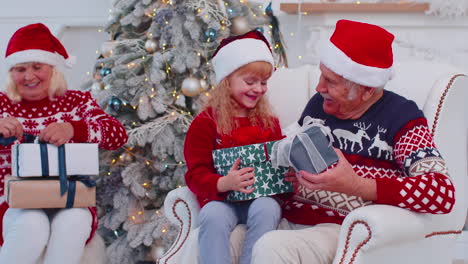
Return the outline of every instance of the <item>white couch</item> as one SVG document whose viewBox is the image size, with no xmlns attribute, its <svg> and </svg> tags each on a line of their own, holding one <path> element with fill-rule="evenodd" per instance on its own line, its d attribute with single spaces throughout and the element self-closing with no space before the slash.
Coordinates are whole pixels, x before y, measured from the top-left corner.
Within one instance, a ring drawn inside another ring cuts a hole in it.
<svg viewBox="0 0 468 264">
<path fill-rule="evenodd" d="M 457 237 L 462 231 L 467 214 L 466 192 L 467 188 L 467 139 L 468 109 L 466 101 L 468 97 L 468 77 L 462 75 L 461 71 L 449 65 L 438 64 L 421 61 L 408 61 L 395 64 L 395 76 L 389 83 L 386 88 L 414 100 L 424 112 L 434 135 L 436 144 L 446 161 L 456 186 L 456 203 L 451 213 L 446 215 L 419 214 L 399 208 L 385 205 L 371 205 L 354 210 L 346 217 L 341 229 L 337 252 L 333 264 L 343 264 L 347 263 L 362 264 L 388 263 L 437 264 L 452 263 L 453 253 Z M 278 69 L 269 82 L 269 96 L 283 127 L 297 121 L 308 99 L 314 94 L 319 75 L 318 67 L 308 65 L 293 69 Z M 180 259 L 180 253 L 193 230 L 197 228 L 199 207 L 194 195 L 185 186 L 171 191 L 166 198 L 164 206 L 165 214 L 172 222 L 180 227 L 180 233 L 171 248 L 157 261 L 161 264 L 180 264 L 197 263 L 194 255 Z M 244 226 L 238 226 L 232 234 L 243 234 Z"/>
</svg>

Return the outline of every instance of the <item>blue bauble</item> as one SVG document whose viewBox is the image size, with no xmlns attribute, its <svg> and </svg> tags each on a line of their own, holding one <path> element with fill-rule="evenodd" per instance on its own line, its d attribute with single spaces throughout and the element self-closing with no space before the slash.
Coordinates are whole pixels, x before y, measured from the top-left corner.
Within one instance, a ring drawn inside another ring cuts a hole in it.
<svg viewBox="0 0 468 264">
<path fill-rule="evenodd" d="M 226 9 L 228 16 L 228 18 L 231 18 L 237 16 L 236 12 L 233 8 L 229 7 Z"/>
<path fill-rule="evenodd" d="M 115 96 L 113 96 L 109 101 L 109 107 L 113 110 L 117 112 L 119 112 L 122 108 L 123 103 L 122 100 Z"/>
<path fill-rule="evenodd" d="M 102 68 L 100 71 L 100 75 L 103 77 L 108 75 L 111 74 L 111 69 L 109 68 Z"/>
<path fill-rule="evenodd" d="M 263 35 L 264 31 L 263 27 L 258 27 L 254 29 L 262 33 Z"/>
<path fill-rule="evenodd" d="M 209 40 L 211 41 L 215 39 L 217 34 L 216 30 L 212 28 L 208 28 L 208 30 L 206 30 L 204 34 L 205 36 L 205 40 Z"/>
</svg>

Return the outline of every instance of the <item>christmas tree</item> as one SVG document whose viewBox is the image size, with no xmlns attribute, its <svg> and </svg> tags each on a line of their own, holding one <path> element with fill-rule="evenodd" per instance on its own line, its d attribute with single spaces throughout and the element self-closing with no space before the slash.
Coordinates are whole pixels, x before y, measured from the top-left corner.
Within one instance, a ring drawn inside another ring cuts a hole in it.
<svg viewBox="0 0 468 264">
<path fill-rule="evenodd" d="M 101 152 L 101 173 L 97 178 L 98 190 L 97 199 L 100 222 L 99 232 L 106 241 L 109 264 L 133 263 L 156 257 L 171 245 L 177 234 L 176 227 L 172 226 L 164 216 L 162 207 L 166 194 L 171 190 L 184 184 L 185 167 L 183 153 L 184 138 L 189 125 L 204 99 L 210 95 L 214 78 L 209 60 L 221 40 L 228 36 L 242 34 L 254 29 L 264 32 L 271 40 L 277 62 L 284 61 L 284 50 L 279 39 L 277 22 L 271 12 L 271 7 L 238 0 L 115 0 L 106 29 L 111 39 L 103 44 L 101 57 L 96 61 L 94 78 L 84 85 L 84 89 L 89 90 L 106 111 L 119 119 L 126 128 L 129 136 L 128 144 L 121 150 Z"/>
</svg>

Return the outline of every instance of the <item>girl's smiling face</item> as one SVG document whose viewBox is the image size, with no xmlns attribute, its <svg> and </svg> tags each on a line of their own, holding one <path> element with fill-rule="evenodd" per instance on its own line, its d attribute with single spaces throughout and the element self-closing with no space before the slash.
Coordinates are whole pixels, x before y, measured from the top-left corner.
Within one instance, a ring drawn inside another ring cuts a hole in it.
<svg viewBox="0 0 468 264">
<path fill-rule="evenodd" d="M 231 96 L 238 106 L 237 111 L 237 116 L 247 116 L 248 111 L 256 107 L 257 104 L 267 91 L 267 80 L 271 77 L 272 67 L 269 63 L 263 62 L 254 62 L 243 67 L 247 67 L 246 70 L 238 70 L 229 76 L 229 82 L 231 89 Z M 269 69 L 267 73 L 261 71 L 253 70 L 248 70 L 250 64 L 256 64 L 263 68 L 266 64 L 267 68 Z"/>
</svg>

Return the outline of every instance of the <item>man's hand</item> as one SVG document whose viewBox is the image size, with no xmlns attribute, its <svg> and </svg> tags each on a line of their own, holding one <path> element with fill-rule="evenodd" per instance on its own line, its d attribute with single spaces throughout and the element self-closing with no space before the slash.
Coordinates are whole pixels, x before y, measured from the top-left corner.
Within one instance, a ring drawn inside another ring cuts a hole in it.
<svg viewBox="0 0 468 264">
<path fill-rule="evenodd" d="M 290 167 L 288 171 L 285 175 L 285 181 L 287 182 L 291 182 L 293 185 L 294 193 L 297 193 L 298 188 L 300 184 L 298 180 L 297 173 L 294 169 Z"/>
<path fill-rule="evenodd" d="M 234 191 L 239 191 L 248 194 L 254 191 L 254 187 L 246 189 L 247 187 L 252 185 L 255 181 L 254 177 L 255 177 L 254 171 L 254 167 L 247 167 L 240 169 L 238 169 L 241 161 L 239 157 L 234 163 L 230 170 L 226 176 L 222 177 L 218 180 L 217 185 L 218 192 L 225 192 L 233 190 Z"/>
<path fill-rule="evenodd" d="M 73 138 L 74 134 L 74 129 L 71 123 L 51 123 L 44 129 L 43 129 L 39 135 L 39 139 L 48 143 L 52 144 L 56 146 L 59 146 L 66 143 L 71 139 Z"/>
<path fill-rule="evenodd" d="M 335 148 L 335 151 L 339 158 L 338 164 L 334 167 L 319 174 L 314 174 L 304 171 L 300 171 L 298 174 L 298 180 L 302 185 L 311 190 L 324 190 L 352 195 L 361 197 L 366 200 L 377 200 L 376 190 L 375 179 L 366 179 L 361 177 L 356 174 L 351 165 L 340 150 Z"/>
<path fill-rule="evenodd" d="M 23 127 L 22 125 L 16 118 L 12 117 L 8 117 L 6 118 L 1 118 L 0 121 L 0 133 L 4 138 L 8 138 L 13 136 L 17 138 L 17 139 L 21 139 L 23 135 Z"/>
</svg>

